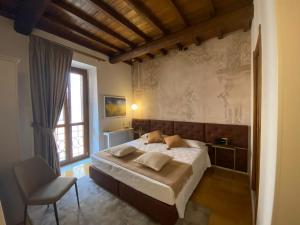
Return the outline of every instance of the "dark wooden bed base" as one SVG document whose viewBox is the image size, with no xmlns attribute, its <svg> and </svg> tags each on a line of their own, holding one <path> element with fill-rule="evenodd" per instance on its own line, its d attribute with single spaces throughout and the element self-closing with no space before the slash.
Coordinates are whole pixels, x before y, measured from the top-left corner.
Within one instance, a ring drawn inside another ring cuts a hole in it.
<svg viewBox="0 0 300 225">
<path fill-rule="evenodd" d="M 101 171 L 92 165 L 89 169 L 90 176 L 94 181 L 96 183 L 107 190 L 136 208 L 137 209 L 146 214 L 162 225 L 174 225 L 178 218 L 178 213 L 175 205 L 171 206 L 153 198 L 146 195 L 119 181 L 115 179 L 109 175 Z"/>
</svg>

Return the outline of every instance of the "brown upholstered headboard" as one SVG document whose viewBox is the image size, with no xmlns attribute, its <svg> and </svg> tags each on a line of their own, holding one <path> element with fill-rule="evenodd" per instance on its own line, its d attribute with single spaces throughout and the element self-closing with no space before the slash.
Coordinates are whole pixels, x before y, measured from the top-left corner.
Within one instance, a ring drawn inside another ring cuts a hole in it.
<svg viewBox="0 0 300 225">
<path fill-rule="evenodd" d="M 244 125 L 234 125 L 214 124 L 206 124 L 205 127 L 205 139 L 207 143 L 212 143 L 217 139 L 215 138 L 225 137 L 230 139 L 232 145 L 243 148 L 248 148 L 248 126 Z"/>
<path fill-rule="evenodd" d="M 161 130 L 163 134 L 168 135 L 173 135 L 174 133 L 174 121 L 157 120 L 150 120 L 150 131 L 159 130 Z"/>
<path fill-rule="evenodd" d="M 245 125 L 231 125 L 219 124 L 203 123 L 187 122 L 173 121 L 157 120 L 153 120 L 133 119 L 132 126 L 136 132 L 141 128 L 144 133 L 149 132 L 155 130 L 160 130 L 167 135 L 171 135 L 178 134 L 184 138 L 202 141 L 208 143 L 212 143 L 218 138 L 226 137 L 230 139 L 232 144 L 238 147 L 244 148 L 248 148 L 248 134 L 249 126 Z"/>
<path fill-rule="evenodd" d="M 189 122 L 183 122 L 175 121 L 174 124 L 174 134 L 177 134 L 186 139 L 190 139 L 194 140 L 205 141 L 205 124 L 201 123 Z"/>
<path fill-rule="evenodd" d="M 150 120 L 137 119 L 133 119 L 132 122 L 132 126 L 134 129 L 134 131 L 139 131 L 141 129 L 143 132 L 144 133 L 150 132 Z"/>
</svg>

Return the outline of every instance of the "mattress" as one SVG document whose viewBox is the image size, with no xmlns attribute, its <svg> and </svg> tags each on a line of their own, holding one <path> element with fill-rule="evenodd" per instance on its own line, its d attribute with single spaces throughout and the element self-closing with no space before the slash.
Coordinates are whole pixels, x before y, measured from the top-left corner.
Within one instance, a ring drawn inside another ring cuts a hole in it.
<svg viewBox="0 0 300 225">
<path fill-rule="evenodd" d="M 92 157 L 92 164 L 101 171 L 113 177 L 117 180 L 149 196 L 160 201 L 173 206 L 175 204 L 180 218 L 184 218 L 185 207 L 191 195 L 198 184 L 205 170 L 211 165 L 206 146 L 204 145 L 197 148 L 175 148 L 171 150 L 167 150 L 166 144 L 159 143 L 144 145 L 145 140 L 141 138 L 124 144 L 125 145 L 131 145 L 142 151 L 148 152 L 153 151 L 160 152 L 172 156 L 174 160 L 190 164 L 193 170 L 193 174 L 176 197 L 171 187 L 152 179 L 122 167 L 100 157 L 96 153 Z"/>
</svg>

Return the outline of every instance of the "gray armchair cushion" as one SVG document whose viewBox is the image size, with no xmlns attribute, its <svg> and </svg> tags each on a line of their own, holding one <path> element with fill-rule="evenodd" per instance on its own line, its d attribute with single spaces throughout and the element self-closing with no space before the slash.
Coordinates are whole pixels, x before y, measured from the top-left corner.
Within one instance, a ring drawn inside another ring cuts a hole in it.
<svg viewBox="0 0 300 225">
<path fill-rule="evenodd" d="M 76 181 L 78 179 L 71 177 L 57 177 L 51 168 L 47 164 L 44 160 L 38 157 L 35 157 L 16 164 L 14 167 L 15 174 L 21 191 L 24 199 L 25 203 L 29 205 L 39 205 L 55 203 L 57 201 L 67 192 Z"/>
<path fill-rule="evenodd" d="M 70 177 L 59 177 L 44 186 L 43 186 L 36 191 L 31 195 L 30 195 L 28 200 L 28 204 L 33 205 L 50 204 L 55 202 L 59 200 L 71 187 L 76 182 L 76 178 Z"/>
<path fill-rule="evenodd" d="M 20 188 L 24 198 L 24 200 L 28 200 L 29 196 L 41 187 L 48 183 L 52 181 L 57 177 L 53 171 L 47 164 L 44 160 L 38 157 L 36 157 L 17 163 L 14 167 L 14 171 Z"/>
</svg>

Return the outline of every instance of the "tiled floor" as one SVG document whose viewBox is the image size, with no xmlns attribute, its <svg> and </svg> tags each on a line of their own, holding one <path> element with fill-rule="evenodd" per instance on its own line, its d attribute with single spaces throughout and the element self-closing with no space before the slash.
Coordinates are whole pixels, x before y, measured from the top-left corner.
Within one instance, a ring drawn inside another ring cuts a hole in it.
<svg viewBox="0 0 300 225">
<path fill-rule="evenodd" d="M 251 199 L 249 185 L 249 177 L 245 175 L 233 172 L 215 168 L 210 168 L 205 173 L 201 181 L 192 195 L 191 200 L 197 202 L 211 210 L 209 225 L 252 225 L 251 204 Z M 74 176 L 79 178 L 83 176 L 88 175 L 89 171 L 90 159 L 88 159 L 62 168 L 62 176 Z"/>
<path fill-rule="evenodd" d="M 86 158 L 88 159 L 81 160 L 77 162 L 61 167 L 61 175 L 64 176 L 71 176 L 79 178 L 85 176 L 89 174 L 89 167 L 91 163 L 91 159 L 90 158 Z"/>
</svg>

